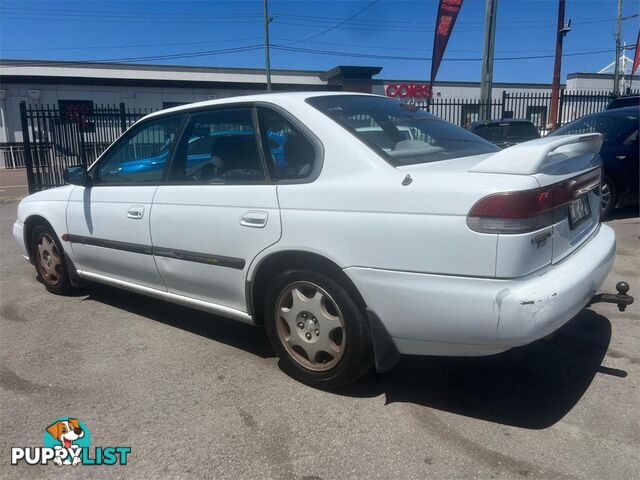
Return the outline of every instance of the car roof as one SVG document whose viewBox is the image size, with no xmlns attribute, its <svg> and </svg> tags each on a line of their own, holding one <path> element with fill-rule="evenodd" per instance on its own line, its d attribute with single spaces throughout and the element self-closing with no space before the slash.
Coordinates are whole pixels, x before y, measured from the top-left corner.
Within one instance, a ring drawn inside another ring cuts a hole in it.
<svg viewBox="0 0 640 480">
<path fill-rule="evenodd" d="M 619 100 L 631 99 L 640 97 L 640 94 L 630 93 L 632 94 L 627 94 L 621 95 L 613 99 L 612 100 L 612 101 Z"/>
<path fill-rule="evenodd" d="M 305 91 L 301 92 L 281 92 L 254 94 L 228 97 L 217 99 L 191 103 L 157 111 L 142 118 L 148 119 L 156 116 L 189 111 L 195 109 L 211 106 L 250 102 L 265 102 L 277 104 L 281 101 L 293 100 L 303 102 L 309 98 L 326 96 L 345 95 L 356 95 L 386 98 L 385 96 L 354 92 L 324 91 Z"/>
<path fill-rule="evenodd" d="M 533 125 L 532 121 L 525 119 L 492 119 L 494 120 L 478 121 L 473 122 L 470 124 L 470 128 L 473 127 L 483 125 L 499 124 L 514 123 L 525 123 Z"/>
<path fill-rule="evenodd" d="M 609 110 L 605 110 L 587 115 L 581 118 L 587 117 L 606 116 L 622 116 L 626 115 L 630 113 L 640 114 L 640 106 L 636 105 L 632 105 L 634 106 L 623 107 Z"/>
</svg>

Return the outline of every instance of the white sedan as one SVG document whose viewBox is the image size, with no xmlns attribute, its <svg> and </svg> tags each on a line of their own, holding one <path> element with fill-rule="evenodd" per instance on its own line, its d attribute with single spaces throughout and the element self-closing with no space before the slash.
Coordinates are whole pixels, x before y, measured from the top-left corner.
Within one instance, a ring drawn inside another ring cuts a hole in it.
<svg viewBox="0 0 640 480">
<path fill-rule="evenodd" d="M 283 93 L 216 100 L 160 111 L 139 120 L 90 167 L 69 167 L 64 176 L 70 185 L 33 194 L 21 201 L 13 233 L 25 257 L 33 263 L 47 290 L 60 294 L 87 281 L 104 283 L 264 327 L 287 373 L 317 388 L 336 388 L 353 382 L 375 366 L 379 372 L 390 368 L 401 354 L 436 355 L 489 355 L 532 342 L 554 332 L 587 305 L 609 272 L 615 256 L 614 231 L 599 222 L 600 134 L 588 134 L 543 138 L 500 151 L 485 140 L 425 112 L 380 96 L 338 93 Z"/>
</svg>

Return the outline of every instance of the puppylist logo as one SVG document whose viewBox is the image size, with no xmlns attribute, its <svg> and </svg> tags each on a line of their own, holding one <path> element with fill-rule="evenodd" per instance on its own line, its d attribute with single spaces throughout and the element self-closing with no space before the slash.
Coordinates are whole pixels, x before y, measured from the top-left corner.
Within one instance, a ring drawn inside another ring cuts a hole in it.
<svg viewBox="0 0 640 480">
<path fill-rule="evenodd" d="M 12 447 L 11 452 L 11 465 L 17 465 L 21 462 L 31 465 L 46 465 L 51 462 L 58 466 L 69 465 L 76 466 L 81 465 L 126 465 L 131 447 L 100 447 L 90 448 L 90 432 L 84 423 L 76 418 L 66 417 L 61 417 L 46 427 L 43 440 L 44 447 Z"/>
</svg>

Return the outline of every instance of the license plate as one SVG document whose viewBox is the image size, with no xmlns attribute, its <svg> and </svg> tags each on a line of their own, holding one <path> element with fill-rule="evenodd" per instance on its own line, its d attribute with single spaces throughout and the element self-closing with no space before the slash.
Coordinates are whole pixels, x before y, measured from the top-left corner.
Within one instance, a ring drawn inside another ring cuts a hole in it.
<svg viewBox="0 0 640 480">
<path fill-rule="evenodd" d="M 588 196 L 584 195 L 579 197 L 575 200 L 570 202 L 568 206 L 570 229 L 574 229 L 586 220 L 591 217 L 591 212 L 589 202 L 587 197 Z"/>
</svg>

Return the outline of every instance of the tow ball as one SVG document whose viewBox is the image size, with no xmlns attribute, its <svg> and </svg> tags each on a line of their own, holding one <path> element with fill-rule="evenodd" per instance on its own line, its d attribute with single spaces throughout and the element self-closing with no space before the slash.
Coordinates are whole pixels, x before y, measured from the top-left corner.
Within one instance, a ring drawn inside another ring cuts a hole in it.
<svg viewBox="0 0 640 480">
<path fill-rule="evenodd" d="M 617 304 L 619 311 L 625 311 L 626 307 L 634 302 L 634 298 L 627 294 L 630 288 L 628 282 L 620 281 L 616 285 L 617 294 L 600 293 L 593 296 L 588 305 L 589 306 L 600 302 Z"/>
</svg>

